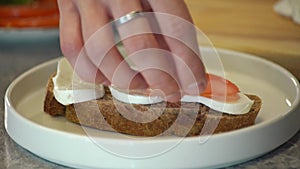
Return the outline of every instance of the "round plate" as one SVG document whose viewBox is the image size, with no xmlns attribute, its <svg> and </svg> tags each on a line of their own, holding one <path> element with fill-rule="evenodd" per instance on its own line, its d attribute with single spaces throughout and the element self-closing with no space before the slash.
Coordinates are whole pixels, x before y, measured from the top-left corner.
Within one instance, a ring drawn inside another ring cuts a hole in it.
<svg viewBox="0 0 300 169">
<path fill-rule="evenodd" d="M 49 77 L 55 70 L 58 58 L 37 66 L 26 72 L 13 81 L 7 90 L 5 97 L 5 127 L 11 138 L 24 148 L 41 157 L 53 162 L 68 166 L 79 168 L 196 168 L 221 167 L 235 164 L 249 160 L 271 151 L 285 142 L 299 130 L 300 109 L 299 86 L 298 80 L 291 74 L 280 66 L 266 60 L 251 55 L 225 50 L 217 50 L 225 69 L 226 77 L 238 85 L 243 92 L 257 95 L 263 100 L 263 105 L 254 125 L 249 127 L 229 132 L 214 135 L 207 137 L 203 136 L 186 138 L 182 139 L 177 137 L 157 137 L 153 139 L 136 139 L 120 137 L 114 132 L 93 131 L 99 135 L 96 139 L 106 145 L 113 147 L 117 151 L 128 152 L 134 154 L 141 154 L 166 145 L 174 145 L 168 150 L 151 157 L 133 158 L 121 156 L 98 145 L 88 136 L 80 126 L 67 121 L 62 117 L 51 117 L 43 112 L 43 101 L 46 90 L 45 86 Z M 209 48 L 201 48 L 202 56 L 206 65 L 210 64 L 210 55 L 214 54 L 214 50 Z"/>
</svg>

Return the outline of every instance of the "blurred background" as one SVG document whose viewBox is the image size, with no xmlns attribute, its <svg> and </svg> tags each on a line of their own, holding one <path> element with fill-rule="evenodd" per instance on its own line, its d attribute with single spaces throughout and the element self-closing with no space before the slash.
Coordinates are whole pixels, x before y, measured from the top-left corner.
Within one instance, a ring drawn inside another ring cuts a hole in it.
<svg viewBox="0 0 300 169">
<path fill-rule="evenodd" d="M 292 18 L 280 13 L 274 11 L 275 5 L 282 1 L 276 0 L 185 0 L 190 10 L 192 16 L 197 27 L 207 35 L 215 47 L 229 49 L 257 55 L 275 62 L 284 67 L 300 79 L 300 25 L 295 22 Z M 10 9 L 3 8 L 3 4 L 16 0 L 0 0 L 0 33 L 0 98 L 4 98 L 5 91 L 9 84 L 19 75 L 30 68 L 38 64 L 60 56 L 62 56 L 59 43 L 58 21 L 47 22 L 50 26 L 46 24 L 40 26 L 20 25 L 19 19 L 23 17 L 13 16 L 6 16 L 11 12 Z M 0 147 L 0 167 L 5 166 L 8 168 L 38 168 L 58 168 L 58 166 L 47 162 L 36 157 L 20 147 L 10 139 L 4 129 L 3 115 L 4 113 L 3 99 L 0 99 L 0 119 L 1 123 L 0 134 L 1 134 L 0 141 L 1 145 L 6 145 Z M 243 164 L 244 168 L 250 167 L 254 164 L 260 168 L 264 168 L 266 164 L 282 164 L 284 169 L 288 166 L 300 166 L 298 161 L 292 160 L 299 157 L 299 133 L 285 145 L 268 155 L 256 160 Z M 58 13 L 50 13 L 43 15 L 42 21 L 49 17 L 58 18 Z M 37 8 L 41 9 L 58 11 L 52 6 L 48 4 Z M 281 7 L 288 12 L 289 9 L 287 5 L 294 0 L 282 0 L 287 2 Z M 56 2 L 56 0 L 41 0 L 46 3 L 51 3 Z M 23 1 L 31 1 L 29 0 L 20 0 Z M 300 0 L 295 0 L 299 3 Z"/>
<path fill-rule="evenodd" d="M 216 47 L 230 49 L 253 54 L 266 58 L 279 64 L 287 69 L 300 79 L 300 24 L 298 24 L 291 18 L 280 14 L 274 10 L 275 6 L 282 2 L 278 0 L 212 0 L 185 0 L 189 8 L 195 23 L 209 38 Z M 288 12 L 291 10 L 300 18 L 300 0 L 283 0 L 283 4 L 281 4 L 281 10 Z M 290 2 L 292 6 L 287 6 Z"/>
<path fill-rule="evenodd" d="M 212 0 L 185 0 L 193 18 L 196 26 L 207 35 L 215 47 L 240 51 L 257 55 L 266 58 L 279 64 L 286 68 L 300 79 L 300 24 L 298 24 L 290 17 L 285 16 L 274 10 L 276 5 L 281 1 L 279 0 Z M 29 25 L 20 26 L 19 24 L 10 20 L 7 24 L 7 19 L 2 18 L 9 18 L 2 13 L 6 12 L 2 8 L 0 11 L 0 56 L 1 60 L 14 56 L 19 56 L 23 58 L 28 57 L 28 60 L 33 57 L 49 58 L 60 56 L 61 54 L 59 46 L 59 37 L 57 28 L 58 23 L 48 22 L 48 26 L 43 25 L 38 28 L 35 26 L 25 27 Z M 287 2 L 281 6 L 281 11 L 288 10 L 287 4 L 291 3 L 293 8 L 298 5 L 298 14 L 300 17 L 300 4 L 299 0 L 280 0 Z M 55 12 L 55 7 L 51 8 L 51 4 L 57 0 L 42 0 L 47 6 L 40 4 L 39 8 Z M 8 2 L 21 1 L 27 2 L 32 0 L 0 0 L 0 4 L 4 4 Z M 49 19 L 49 16 L 44 15 L 42 20 Z M 50 15 L 59 15 L 54 13 L 50 13 Z M 297 15 L 297 11 L 293 13 Z M 15 28 L 13 24 L 17 25 Z"/>
</svg>

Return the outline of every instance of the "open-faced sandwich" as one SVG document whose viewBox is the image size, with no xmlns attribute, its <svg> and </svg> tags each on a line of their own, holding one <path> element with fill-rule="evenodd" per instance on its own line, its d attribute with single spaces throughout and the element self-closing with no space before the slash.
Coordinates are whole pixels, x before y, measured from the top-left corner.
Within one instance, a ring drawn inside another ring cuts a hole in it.
<svg viewBox="0 0 300 169">
<path fill-rule="evenodd" d="M 235 84 L 216 75 L 207 74 L 208 82 L 207 89 L 198 96 L 183 96 L 180 102 L 174 103 L 165 102 L 158 97 L 152 96 L 152 97 L 134 93 L 127 93 L 114 87 L 91 84 L 81 81 L 75 74 L 73 77 L 73 71 L 71 66 L 66 59 L 61 59 L 58 64 L 57 72 L 54 72 L 49 79 L 47 86 L 47 91 L 44 103 L 44 111 L 53 116 L 63 116 L 70 121 L 85 126 L 107 131 L 111 131 L 138 136 L 154 136 L 162 134 L 166 135 L 187 136 L 196 136 L 207 132 L 202 131 L 204 126 L 212 122 L 217 122 L 211 133 L 219 133 L 238 129 L 253 125 L 261 106 L 261 100 L 258 96 L 254 95 L 243 94 Z M 226 87 L 226 95 L 222 92 L 218 93 L 218 89 L 211 90 L 213 82 L 224 83 Z"/>
</svg>

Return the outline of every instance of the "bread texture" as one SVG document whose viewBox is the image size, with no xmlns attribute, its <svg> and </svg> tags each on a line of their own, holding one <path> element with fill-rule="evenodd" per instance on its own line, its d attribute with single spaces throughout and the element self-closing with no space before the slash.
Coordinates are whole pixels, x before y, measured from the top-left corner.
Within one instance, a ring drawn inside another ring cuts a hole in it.
<svg viewBox="0 0 300 169">
<path fill-rule="evenodd" d="M 207 134 L 213 134 L 235 130 L 253 125 L 261 107 L 262 103 L 261 99 L 257 96 L 253 95 L 247 95 L 254 103 L 248 113 L 240 115 L 234 115 L 218 112 L 200 103 L 173 103 L 165 102 L 149 105 L 129 104 L 118 101 L 112 97 L 108 88 L 105 88 L 106 92 L 104 97 L 100 99 L 65 106 L 59 103 L 55 98 L 53 92 L 53 88 L 52 75 L 48 80 L 46 96 L 44 102 L 44 111 L 52 116 L 65 116 L 66 119 L 77 124 L 103 130 L 138 136 L 174 135 L 183 137 L 186 136 L 195 136 Z"/>
</svg>

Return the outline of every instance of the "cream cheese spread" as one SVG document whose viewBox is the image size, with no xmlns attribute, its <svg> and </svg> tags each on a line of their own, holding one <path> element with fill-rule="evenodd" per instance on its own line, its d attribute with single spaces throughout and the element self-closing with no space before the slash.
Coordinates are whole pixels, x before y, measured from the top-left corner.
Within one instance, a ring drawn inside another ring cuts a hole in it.
<svg viewBox="0 0 300 169">
<path fill-rule="evenodd" d="M 236 114 L 234 115 L 244 114 L 248 113 L 250 109 L 254 102 L 251 100 L 245 95 L 241 93 L 238 93 L 239 97 L 240 98 L 236 101 L 232 102 L 223 102 L 211 99 L 206 97 L 200 96 L 194 96 L 186 95 L 182 97 L 181 102 L 194 102 L 201 103 L 209 107 L 214 110 L 230 114 Z M 115 88 L 111 87 L 110 86 L 110 90 L 111 92 L 113 97 L 118 100 L 126 103 L 135 104 L 151 104 L 158 103 L 163 101 L 163 99 L 157 96 L 148 96 L 131 94 L 125 93 Z"/>
<path fill-rule="evenodd" d="M 64 105 L 68 105 L 70 104 L 93 100 L 103 97 L 105 93 L 103 85 L 89 83 L 82 80 L 74 72 L 72 67 L 67 60 L 63 57 L 58 63 L 56 76 L 52 78 L 54 85 L 54 95 L 57 101 Z M 242 93 L 238 93 L 239 97 L 238 101 L 230 102 L 223 102 L 211 99 L 206 97 L 200 96 L 194 96 L 186 95 L 182 97 L 181 102 L 195 102 L 203 104 L 217 111 L 236 115 L 248 113 L 254 103 L 247 96 Z M 110 86 L 110 90 L 113 97 L 118 100 L 126 103 L 133 104 L 152 104 L 161 102 L 164 100 L 160 97 L 156 96 L 147 96 L 143 95 L 131 94 L 127 93 Z"/>
<path fill-rule="evenodd" d="M 64 105 L 66 105 L 97 99 L 103 97 L 105 93 L 103 85 L 90 83 L 84 81 L 79 78 L 74 72 L 72 67 L 69 63 L 65 58 L 62 58 L 58 63 L 57 69 L 56 76 L 52 78 L 54 85 L 54 95 L 57 101 Z"/>
</svg>

